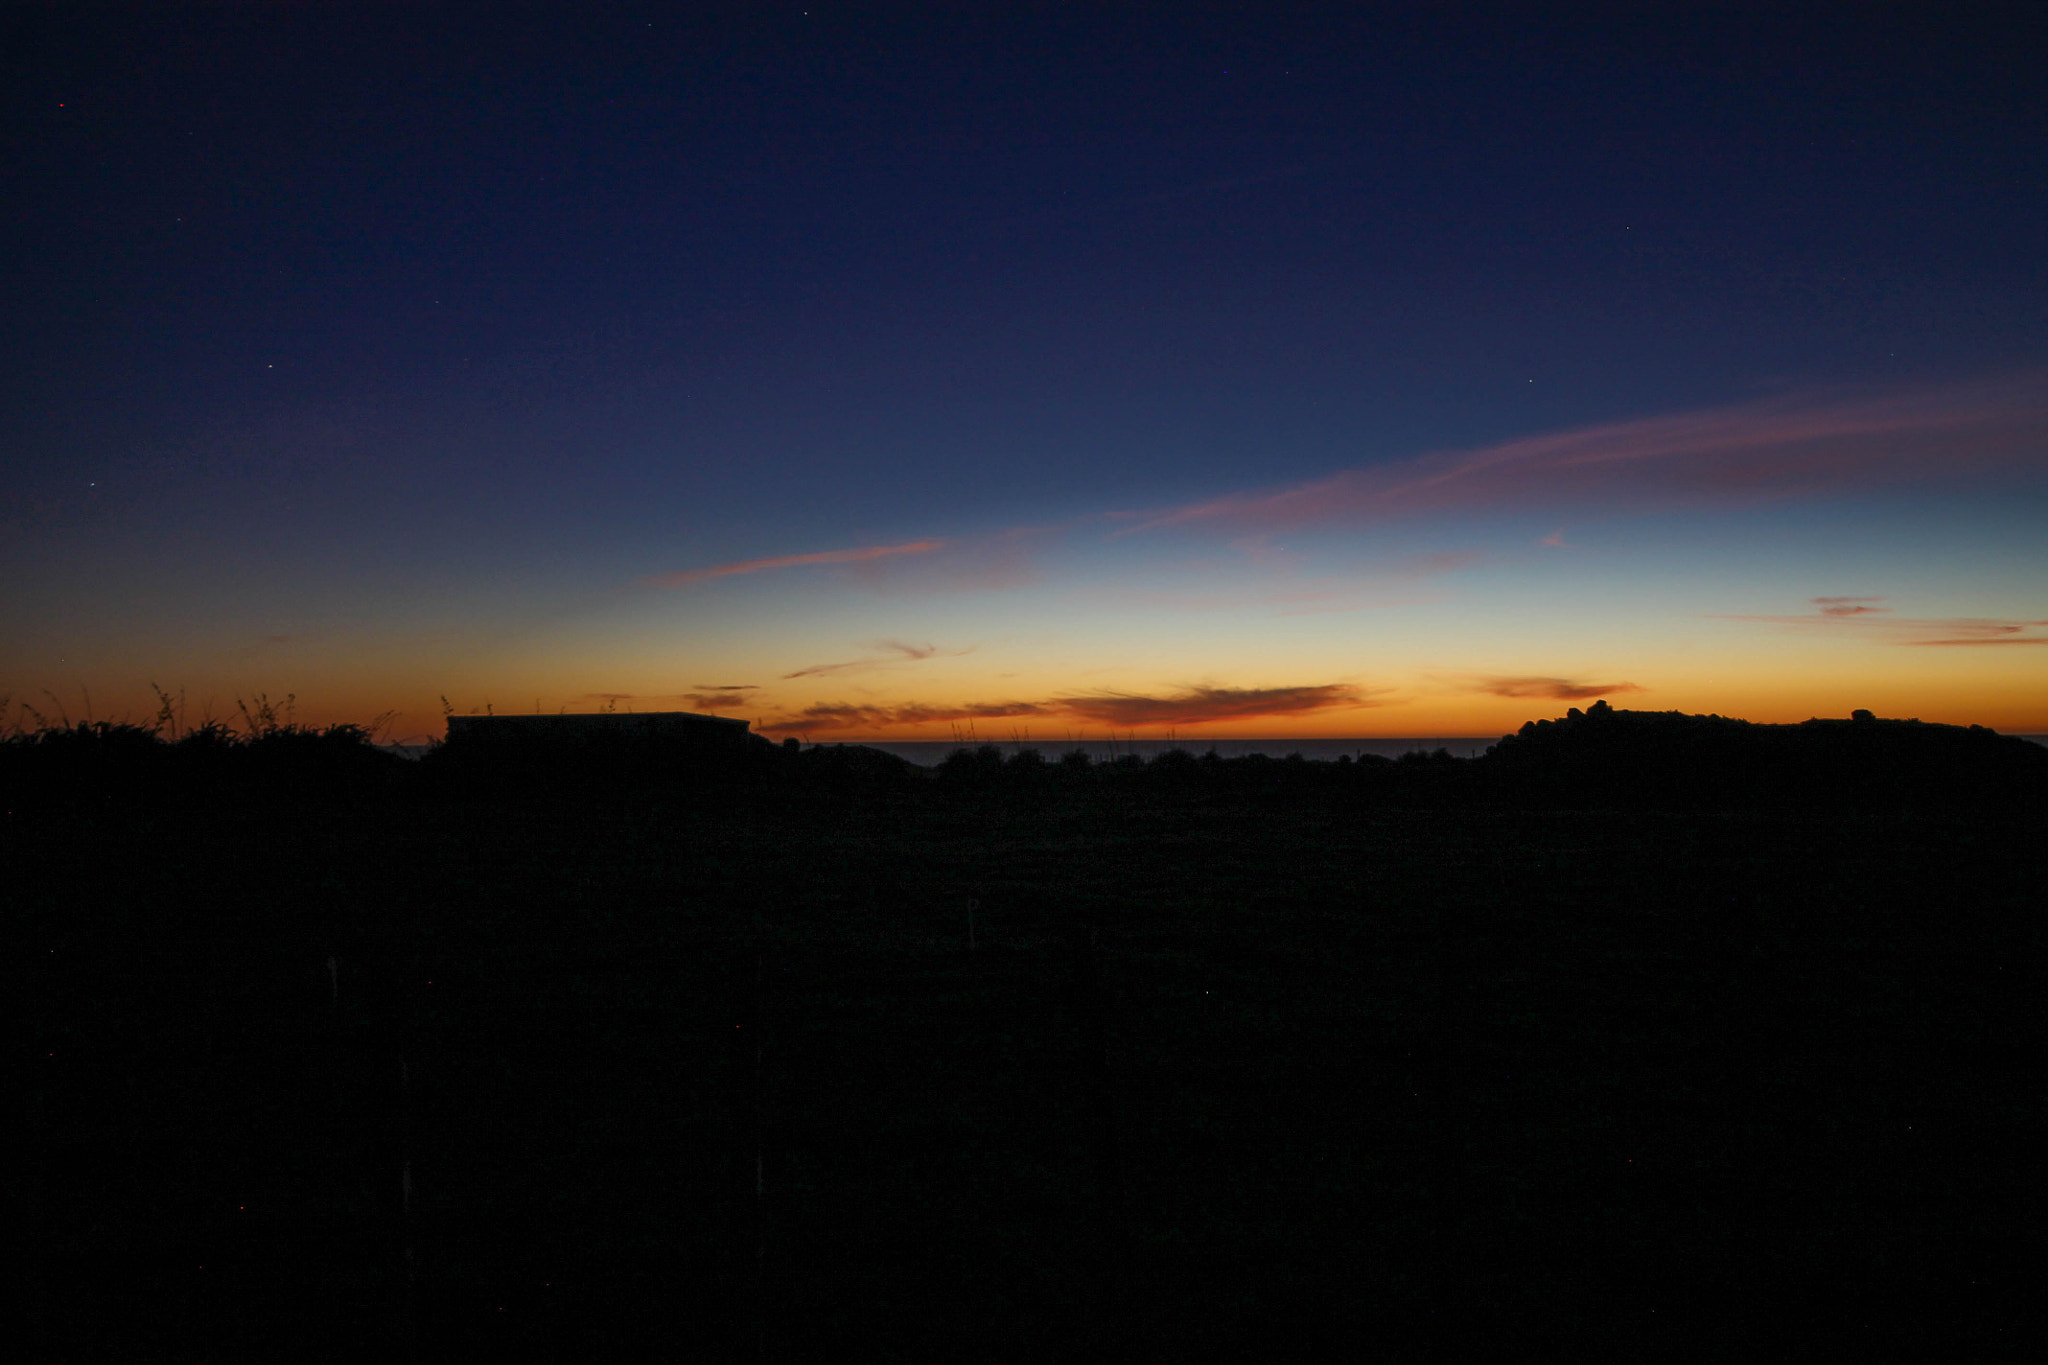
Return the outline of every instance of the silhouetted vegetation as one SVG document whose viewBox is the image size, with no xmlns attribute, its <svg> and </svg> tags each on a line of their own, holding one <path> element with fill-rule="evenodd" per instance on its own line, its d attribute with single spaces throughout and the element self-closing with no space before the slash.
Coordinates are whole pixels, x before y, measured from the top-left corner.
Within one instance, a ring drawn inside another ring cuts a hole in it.
<svg viewBox="0 0 2048 1365">
<path fill-rule="evenodd" d="M 78 721 L 0 737 L 0 802 L 18 817 L 90 818 L 94 812 L 141 811 L 171 803 L 247 800 L 319 801 L 393 795 L 410 776 L 410 763 L 374 746 L 369 730 L 346 723 L 317 729 L 284 724 L 245 732 L 220 723 L 198 726 L 171 740 L 158 731 L 127 723 Z"/>
<path fill-rule="evenodd" d="M 191 728 L 59 722 L 0 739 L 1 847 L 38 1073 L 27 1105 L 35 1171 L 20 1224 L 49 1270 L 28 1343 L 39 1359 L 308 1358 L 1254 1359 L 1453 1356 L 1503 1330 L 1529 1355 L 1713 1358 L 1815 1332 L 1848 1355 L 1977 1353 L 2028 1333 L 2040 1239 L 2037 958 L 2045 751 L 1983 731 L 1870 718 L 1780 726 L 1594 708 L 1510 736 L 1479 760 L 1438 753 L 1332 763 L 1174 751 L 1146 761 L 967 747 L 930 771 L 861 745 L 741 744 L 522 754 L 444 747 L 415 764 L 376 749 L 365 727 L 299 728 L 282 716 Z"/>
<path fill-rule="evenodd" d="M 203 793 L 351 797 L 417 788 L 466 797 L 522 793 L 568 800 L 706 802 L 930 794 L 975 797 L 1069 796 L 1100 789 L 1148 797 L 1263 796 L 1357 804 L 1695 811 L 1962 808 L 2037 804 L 2048 798 L 2048 748 L 1985 729 L 1859 717 L 1769 726 L 1718 716 L 1620 711 L 1601 703 L 1558 720 L 1531 721 L 1477 759 L 1459 759 L 1442 749 L 1389 759 L 1367 755 L 1326 763 L 1256 754 L 1230 758 L 1178 749 L 1098 763 L 1079 750 L 1050 759 L 1036 748 L 962 747 L 929 772 L 884 751 L 856 744 L 774 744 L 755 735 L 728 746 L 602 732 L 570 745 L 506 750 L 468 741 L 437 746 L 416 768 L 374 744 L 368 728 L 346 724 L 317 729 L 270 720 L 240 728 L 214 722 L 175 734 L 127 723 L 75 722 L 0 735 L 0 786 L 12 807 L 144 802 Z"/>
<path fill-rule="evenodd" d="M 1575 709 L 1563 720 L 1531 722 L 1496 746 L 1482 763 L 1495 796 L 1521 804 L 1565 808 L 1612 807 L 1682 810 L 1773 808 L 1789 810 L 1954 807 L 1972 808 L 2041 803 L 2048 794 L 2048 748 L 1985 729 L 1878 719 L 1865 711 L 1848 720 L 1813 719 L 1798 725 L 1762 725 L 1716 716 L 1618 711 L 1599 701 L 1586 713 Z"/>
</svg>

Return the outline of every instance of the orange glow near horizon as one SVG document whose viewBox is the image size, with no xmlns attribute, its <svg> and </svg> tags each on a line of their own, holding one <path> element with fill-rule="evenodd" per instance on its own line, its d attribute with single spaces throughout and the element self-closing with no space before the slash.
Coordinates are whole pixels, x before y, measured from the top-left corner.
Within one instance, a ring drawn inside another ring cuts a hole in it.
<svg viewBox="0 0 2048 1365">
<path fill-rule="evenodd" d="M 1123 723 L 1051 708 L 1040 714 L 967 714 L 972 704 L 904 702 L 874 711 L 929 716 L 921 722 L 878 715 L 868 724 L 856 709 L 811 717 L 770 704 L 712 708 L 708 713 L 749 720 L 770 737 L 796 736 L 814 742 L 1025 742 L 1046 746 L 1108 738 L 1170 739 L 1196 746 L 1210 740 L 1316 739 L 1497 738 L 1529 721 L 1553 718 L 1592 704 L 1593 697 L 1420 696 L 1372 707 L 1334 707 L 1301 713 L 1249 714 L 1205 722 L 1185 717 Z M 1616 709 L 1719 714 L 1760 723 L 1794 723 L 1815 717 L 1845 717 L 1854 709 L 1871 709 L 1882 717 L 1961 725 L 1978 724 L 2005 733 L 2048 734 L 2048 714 L 2039 689 L 2015 685 L 1990 691 L 1980 688 L 1942 698 L 1932 690 L 1912 691 L 1880 680 L 1842 680 L 1815 686 L 1728 686 L 1650 689 L 1605 694 Z M 386 741 L 418 743 L 440 738 L 446 731 L 438 696 L 396 709 L 370 694 L 299 695 L 289 714 L 302 725 L 367 724 L 390 713 L 378 735 Z M 495 698 L 454 706 L 454 714 L 596 713 L 612 706 L 622 712 L 702 710 L 677 697 L 624 695 L 604 697 L 586 693 L 528 697 L 523 706 Z M 144 688 L 138 696 L 91 694 L 59 706 L 47 699 L 33 711 L 51 721 L 95 719 L 149 725 L 157 713 L 157 701 Z M 211 706 L 188 694 L 180 723 L 187 729 L 210 719 L 240 725 L 240 701 L 255 707 L 259 691 L 213 697 Z M 10 721 L 33 728 L 32 716 L 18 704 Z M 284 693 L 267 694 L 282 715 Z"/>
<path fill-rule="evenodd" d="M 556 582 L 497 588 L 469 580 L 385 614 L 317 582 L 261 613 L 180 624 L 190 591 L 144 556 L 101 564 L 103 616 L 43 612 L 15 633 L 14 708 L 6 720 L 154 717 L 149 678 L 183 690 L 187 723 L 237 719 L 238 700 L 298 694 L 294 718 L 309 725 L 387 721 L 378 733 L 417 742 L 443 733 L 443 698 L 452 712 L 696 711 L 745 718 L 765 734 L 844 742 L 1137 736 L 1228 739 L 1493 737 L 1589 703 L 1787 723 L 1856 711 L 2026 733 L 2048 732 L 2048 602 L 2040 595 L 2040 526 L 2026 472 L 2048 419 L 2047 375 L 1982 388 L 1708 411 L 1569 431 L 1450 456 L 1425 456 L 1149 515 L 1090 508 L 1046 525 L 908 526 L 811 548 L 780 530 L 734 543 L 770 552 L 648 573 L 684 558 L 669 546 L 591 563 Z M 1569 507 L 1501 510 L 1535 485 L 1554 485 L 1584 503 L 1562 531 Z M 1801 478 L 1759 493 L 1740 477 L 1759 450 Z M 1968 477 L 1944 495 L 1892 487 L 1946 461 Z"/>
</svg>

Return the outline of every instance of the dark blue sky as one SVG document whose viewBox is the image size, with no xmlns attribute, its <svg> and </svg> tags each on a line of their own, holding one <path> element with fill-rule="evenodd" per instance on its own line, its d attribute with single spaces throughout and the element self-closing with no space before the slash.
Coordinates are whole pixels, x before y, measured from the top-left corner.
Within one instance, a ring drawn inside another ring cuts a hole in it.
<svg viewBox="0 0 2048 1365">
<path fill-rule="evenodd" d="M 455 584 L 581 582 L 1182 505 L 1449 450 L 1800 393 L 1950 385 L 2037 370 L 2043 359 L 2048 60 L 2041 7 L 784 5 L 293 5 L 13 6 L 5 18 L 4 426 L 16 567 L 68 612 L 113 618 L 120 573 L 169 555 L 194 565 L 185 595 L 296 573 L 321 601 L 351 578 L 385 598 Z M 19 688 L 53 687 L 41 649 L 9 670 Z M 78 587 L 80 558 L 123 568 Z"/>
</svg>

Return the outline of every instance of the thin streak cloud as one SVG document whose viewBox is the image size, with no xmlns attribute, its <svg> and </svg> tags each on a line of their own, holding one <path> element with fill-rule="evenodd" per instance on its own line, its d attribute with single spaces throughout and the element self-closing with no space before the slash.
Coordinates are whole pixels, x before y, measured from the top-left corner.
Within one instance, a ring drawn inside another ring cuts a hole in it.
<svg viewBox="0 0 2048 1365">
<path fill-rule="evenodd" d="M 1890 608 L 1870 605 L 1885 600 L 1880 597 L 1819 597 L 1811 599 L 1817 610 L 1809 614 L 1713 614 L 1708 619 L 1753 622 L 1855 638 L 1891 641 L 1898 644 L 1921 646 L 1959 646 L 2013 644 L 2048 644 L 2048 634 L 2035 633 L 2048 626 L 2048 620 L 2019 620 L 1988 618 L 1905 618 L 1892 615 Z"/>
<path fill-rule="evenodd" d="M 957 657 L 972 652 L 972 647 L 943 652 L 933 645 L 911 645 L 898 641 L 886 640 L 878 642 L 875 647 L 886 651 L 882 656 L 809 666 L 781 676 L 784 681 L 926 660 L 937 657 Z"/>
<path fill-rule="evenodd" d="M 1857 490 L 1924 477 L 2048 472 L 2048 376 L 2032 374 L 2001 381 L 1880 396 L 1807 395 L 1591 427 L 1351 470 L 1289 487 L 1237 494 L 1145 513 L 1119 514 L 1133 523 L 1116 534 L 1208 523 L 1238 534 L 1329 522 L 1375 521 L 1404 515 L 1554 504 L 1668 507 L 1754 503 L 1783 497 Z"/>
<path fill-rule="evenodd" d="M 2048 635 L 2025 636 L 2021 635 L 2002 634 L 1987 636 L 1916 641 L 1906 643 L 1923 646 L 1986 646 L 2009 645 L 2048 645 Z M 2048 625 L 2048 622 L 2040 622 L 2033 625 Z M 2017 629 L 2017 627 L 2002 627 L 2002 629 Z"/>
<path fill-rule="evenodd" d="M 858 563 L 906 555 L 927 554 L 942 548 L 949 542 L 938 538 L 928 538 L 889 546 L 873 546 L 739 561 L 700 569 L 681 571 L 652 576 L 642 581 L 655 586 L 682 586 L 712 579 L 780 569 L 818 565 Z"/>
</svg>

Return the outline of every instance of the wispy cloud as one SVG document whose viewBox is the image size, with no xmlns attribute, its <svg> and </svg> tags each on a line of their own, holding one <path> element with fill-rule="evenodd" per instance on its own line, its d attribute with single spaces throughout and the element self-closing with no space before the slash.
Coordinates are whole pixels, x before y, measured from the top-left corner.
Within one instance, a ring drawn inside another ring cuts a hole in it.
<svg viewBox="0 0 2048 1365">
<path fill-rule="evenodd" d="M 719 578 L 780 569 L 820 565 L 855 564 L 900 556 L 927 554 L 945 547 L 949 542 L 938 538 L 927 538 L 895 545 L 875 546 L 746 560 L 698 569 L 651 576 L 643 581 L 651 585 L 673 587 Z"/>
<path fill-rule="evenodd" d="M 972 652 L 972 646 L 956 650 L 942 651 L 930 644 L 919 646 L 891 640 L 877 641 L 874 647 L 885 652 L 880 656 L 809 666 L 781 676 L 784 681 L 922 661 L 937 657 L 955 657 Z"/>
<path fill-rule="evenodd" d="M 842 566 L 854 581 L 871 590 L 899 595 L 968 590 L 999 590 L 1024 586 L 1038 581 L 1040 572 L 1032 554 L 1045 539 L 1066 528 L 1051 526 L 1024 526 L 968 537 L 930 537 L 903 543 L 755 559 L 647 577 L 641 583 L 659 587 L 685 586 L 715 579 L 775 570 L 820 566 Z"/>
<path fill-rule="evenodd" d="M 2040 634 L 2048 620 L 2018 620 L 1991 618 L 1907 618 L 1893 615 L 1890 608 L 1875 605 L 1886 598 L 1837 596 L 1808 599 L 1817 610 L 1806 614 L 1713 614 L 1709 619 L 1755 622 L 1853 638 L 1888 640 L 1896 644 L 1920 646 L 1955 646 L 2048 644 L 2048 634 Z"/>
<path fill-rule="evenodd" d="M 1962 633 L 1957 637 L 1907 641 L 1908 644 L 1930 646 L 2048 645 L 2048 635 L 2025 633 L 2048 625 L 2048 620 L 2024 622 L 1965 621 L 1928 622 Z"/>
<path fill-rule="evenodd" d="M 1471 680 L 1466 690 L 1510 698 L 1540 698 L 1560 700 L 1576 700 L 1647 690 L 1633 682 L 1595 683 L 1560 677 L 1536 676 L 1489 676 Z"/>
<path fill-rule="evenodd" d="M 833 566 L 870 590 L 903 594 L 1016 588 L 1040 580 L 1036 557 L 1057 538 L 1089 527 L 1108 530 L 1111 540 L 1175 527 L 1228 539 L 1246 566 L 1282 579 L 1309 561 L 1273 540 L 1288 530 L 1318 526 L 1362 526 L 1407 517 L 1527 509 L 1560 518 L 1597 512 L 1747 505 L 1788 498 L 1861 491 L 1917 481 L 1972 485 L 2002 478 L 2048 476 L 2048 370 L 1973 383 L 1878 393 L 1843 389 L 1792 394 L 1723 407 L 1598 425 L 1348 469 L 1318 479 L 1146 510 L 1079 513 L 1060 524 L 751 559 L 658 575 L 642 581 L 671 588 L 766 571 Z M 1206 593 L 1175 582 L 1145 605 L 1261 607 L 1287 612 L 1351 611 L 1411 598 L 1372 590 L 1371 583 L 1447 571 L 1442 567 L 1269 583 L 1234 583 Z M 1574 548 L 1561 526 L 1536 542 L 1544 548 Z M 1106 592 L 1129 594 L 1135 585 L 1122 583 Z"/>
<path fill-rule="evenodd" d="M 1593 505 L 1666 506 L 1748 502 L 1872 487 L 1919 477 L 1953 478 L 2002 471 L 2048 472 L 2048 375 L 2030 374 L 1999 381 L 1878 395 L 1836 392 L 1785 397 L 1723 408 L 1596 426 L 1351 470 L 1295 485 L 1120 516 L 1131 523 L 1120 533 L 1211 523 L 1240 535 L 1327 522 L 1380 520 L 1402 515 L 1515 506 Z"/>
</svg>

